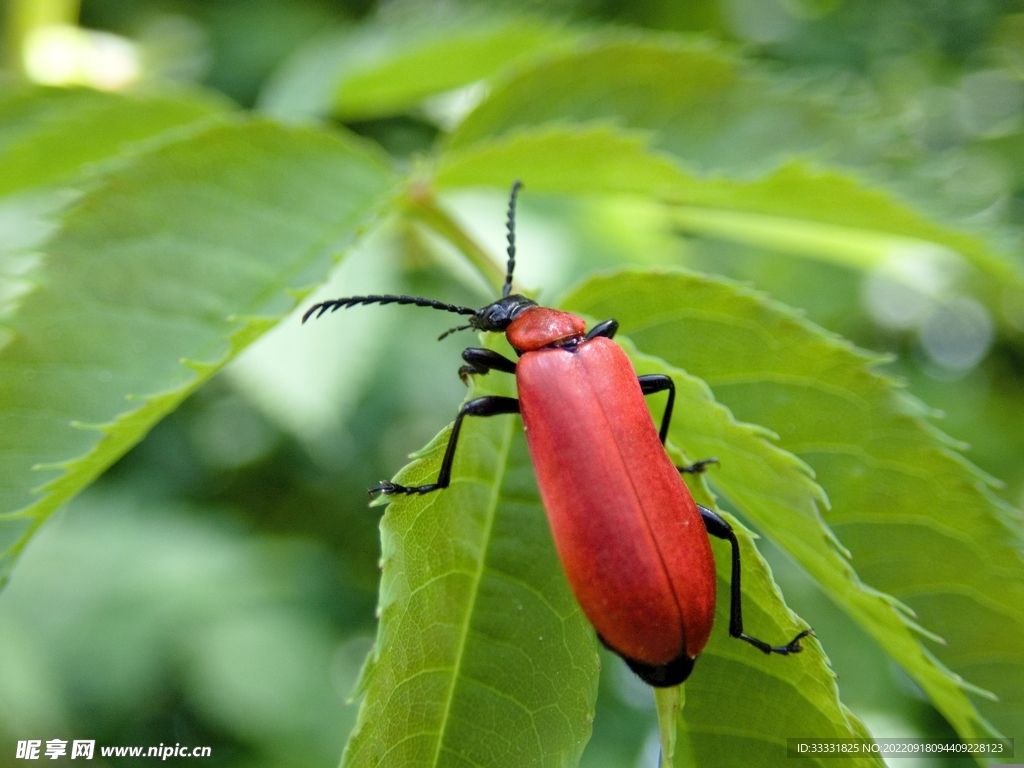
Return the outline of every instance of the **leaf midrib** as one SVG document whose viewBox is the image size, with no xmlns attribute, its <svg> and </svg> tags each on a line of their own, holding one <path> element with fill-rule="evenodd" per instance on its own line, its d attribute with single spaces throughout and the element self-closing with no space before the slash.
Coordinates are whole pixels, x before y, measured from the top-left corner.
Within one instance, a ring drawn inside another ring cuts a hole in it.
<svg viewBox="0 0 1024 768">
<path fill-rule="evenodd" d="M 470 625 L 484 572 L 502 483 L 504 478 L 512 442 L 513 424 L 510 418 L 505 429 L 499 454 L 486 517 L 486 524 L 483 534 L 483 546 L 473 581 L 470 602 L 466 610 L 463 625 L 460 631 L 458 645 L 442 716 L 439 726 L 435 752 L 430 764 L 438 767 L 444 742 L 444 737 L 464 656 Z"/>
</svg>

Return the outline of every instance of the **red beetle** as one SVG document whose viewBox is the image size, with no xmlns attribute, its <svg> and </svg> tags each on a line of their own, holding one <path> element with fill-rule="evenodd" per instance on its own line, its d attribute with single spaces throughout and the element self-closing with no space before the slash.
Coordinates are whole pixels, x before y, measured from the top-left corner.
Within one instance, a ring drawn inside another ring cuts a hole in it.
<svg viewBox="0 0 1024 768">
<path fill-rule="evenodd" d="M 518 363 L 486 348 L 466 348 L 459 374 L 463 380 L 495 370 L 515 374 L 519 398 L 488 396 L 466 401 L 456 417 L 436 483 L 408 488 L 386 480 L 370 490 L 388 495 L 426 493 L 448 487 L 463 418 L 521 413 L 541 495 L 550 522 L 556 547 L 575 596 L 603 642 L 649 684 L 666 688 L 685 681 L 710 635 L 715 609 L 716 571 L 708 534 L 730 541 L 732 553 L 730 635 L 750 643 L 764 653 L 790 654 L 802 651 L 800 640 L 811 632 L 802 630 L 788 645 L 775 647 L 743 633 L 740 591 L 740 555 L 736 536 L 726 520 L 693 500 L 679 472 L 701 472 L 712 459 L 677 468 L 663 449 L 675 400 L 674 382 L 664 374 L 637 376 L 625 352 L 611 340 L 618 328 L 615 320 L 604 321 L 587 332 L 584 320 L 574 315 L 537 306 L 531 299 L 511 292 L 515 256 L 514 217 L 519 183 L 512 187 L 508 219 L 508 264 L 502 299 L 477 310 L 417 297 L 386 295 L 339 298 L 312 306 L 302 318 L 360 304 L 411 304 L 470 316 L 469 323 L 442 334 L 470 328 L 503 333 L 519 357 Z M 643 396 L 665 390 L 669 395 L 660 430 L 656 432 Z"/>
</svg>

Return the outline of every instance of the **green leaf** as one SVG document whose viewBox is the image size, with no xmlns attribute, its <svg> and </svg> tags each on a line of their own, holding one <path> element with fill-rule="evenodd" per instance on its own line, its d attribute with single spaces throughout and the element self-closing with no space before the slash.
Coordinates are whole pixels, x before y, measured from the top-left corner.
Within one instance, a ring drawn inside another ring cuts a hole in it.
<svg viewBox="0 0 1024 768">
<path fill-rule="evenodd" d="M 650 176 L 650 192 L 678 204 L 665 227 L 799 255 L 837 261 L 857 269 L 880 268 L 899 281 L 923 272 L 942 295 L 970 289 L 1011 329 L 1016 328 L 1009 298 L 1024 289 L 1024 266 L 1007 251 L 1020 238 L 1009 232 L 984 231 L 969 223 L 953 226 L 921 211 L 901 196 L 863 183 L 852 170 L 824 166 L 836 146 L 856 146 L 855 121 L 840 113 L 829 99 L 809 96 L 779 78 L 761 73 L 710 43 L 665 36 L 636 36 L 632 39 L 599 40 L 520 69 L 495 83 L 489 96 L 454 133 L 448 145 L 465 183 L 494 183 L 470 179 L 476 151 L 483 150 L 498 167 L 475 166 L 479 175 L 499 176 L 507 184 L 507 166 L 530 186 L 571 179 L 570 187 L 595 192 L 610 181 L 606 191 L 636 192 Z M 670 152 L 681 165 L 676 191 L 666 194 L 663 168 L 644 158 L 635 171 L 610 172 L 638 155 L 637 146 L 624 146 L 621 158 L 596 158 L 598 146 L 608 139 L 597 135 L 595 147 L 572 146 L 585 124 L 597 121 L 645 131 L 654 149 Z M 574 161 L 589 154 L 595 158 L 593 170 Z"/>
<path fill-rule="evenodd" d="M 484 139 L 468 147 L 453 149 L 441 154 L 434 175 L 436 185 L 445 188 L 487 185 L 505 187 L 510 179 L 521 178 L 529 191 L 568 194 L 629 194 L 671 199 L 682 197 L 694 183 L 670 156 L 650 149 L 647 134 L 639 131 L 624 131 L 611 125 L 591 123 L 587 125 L 566 126 L 562 125 L 522 129 L 496 139 Z"/>
<path fill-rule="evenodd" d="M 827 159 L 830 147 L 855 145 L 859 125 L 837 110 L 833 93 L 818 94 L 794 80 L 736 56 L 734 51 L 709 39 L 665 34 L 623 33 L 591 37 L 571 50 L 567 48 L 495 78 L 489 95 L 450 136 L 449 149 L 461 149 L 476 143 L 541 126 L 609 122 L 620 127 L 649 131 L 653 146 L 677 156 L 693 172 L 748 178 L 764 175 L 795 156 Z"/>
<path fill-rule="evenodd" d="M 334 105 L 335 115 L 343 119 L 363 119 L 398 114 L 414 106 L 427 96 L 440 93 L 487 78 L 514 61 L 524 58 L 565 38 L 567 34 L 554 27 L 524 18 L 510 20 L 487 19 L 468 23 L 463 20 L 455 27 L 437 23 L 424 25 L 421 18 L 413 29 L 415 40 L 394 41 L 395 46 L 388 56 L 354 69 L 341 80 L 337 87 Z"/>
<path fill-rule="evenodd" d="M 380 18 L 321 37 L 300 51 L 269 82 L 260 99 L 260 108 L 273 114 L 292 117 L 306 115 L 324 116 L 331 114 L 343 120 L 363 120 L 402 114 L 418 106 L 425 98 L 479 82 L 515 62 L 535 56 L 538 52 L 570 38 L 572 34 L 553 24 L 524 16 L 510 17 L 477 11 L 435 9 L 427 18 L 420 11 L 404 12 L 391 9 L 386 19 Z M 459 110 L 459 118 L 472 103 Z"/>
<path fill-rule="evenodd" d="M 575 765 L 589 735 L 596 684 L 596 651 L 593 631 L 579 611 L 566 582 L 539 499 L 520 421 L 516 416 L 465 420 L 449 490 L 391 501 L 382 523 L 384 560 L 378 640 L 363 677 L 364 700 L 355 734 L 347 749 L 343 765 Z M 786 765 L 786 737 L 794 734 L 848 738 L 863 734 L 863 727 L 840 705 L 833 675 L 817 642 L 808 639 L 804 654 L 768 657 L 728 635 L 728 580 L 720 577 L 716 630 L 687 685 L 685 742 L 701 764 L 738 764 L 716 758 L 757 755 L 761 765 Z M 747 631 L 772 641 L 787 642 L 804 626 L 785 606 L 767 566 L 753 547 L 751 535 L 736 523 L 744 559 L 744 615 Z M 698 383 L 681 376 L 680 410 L 702 412 L 709 439 L 733 439 L 735 432 L 754 435 L 744 447 L 803 473 L 800 462 L 765 443 L 756 429 L 736 425 Z M 421 484 L 435 479 L 451 431 L 446 429 L 395 479 L 404 484 Z M 493 374 L 476 378 L 474 394 L 513 394 L 511 378 Z M 714 545 L 720 573 L 729 574 L 730 550 L 724 541 Z M 711 502 L 698 479 L 693 489 L 703 501 Z M 746 466 L 758 468 L 755 458 L 746 456 Z"/>
<path fill-rule="evenodd" d="M 945 282 L 943 290 L 960 290 L 971 280 L 992 308 L 1004 309 L 1003 292 L 1013 285 L 1024 287 L 1024 273 L 1014 262 L 991 246 L 984 237 L 933 221 L 884 190 L 870 187 L 843 171 L 815 168 L 804 162 L 792 161 L 755 180 L 695 176 L 670 155 L 647 146 L 653 134 L 625 131 L 601 123 L 575 126 L 551 125 L 518 129 L 497 139 L 484 139 L 441 155 L 436 170 L 436 183 L 442 188 L 482 185 L 506 187 L 510 178 L 521 178 L 532 191 L 566 194 L 627 194 L 653 197 L 670 204 L 666 209 L 664 227 L 837 263 L 857 270 L 885 269 L 902 280 L 907 260 L 915 260 Z"/>
<path fill-rule="evenodd" d="M 711 42 L 665 35 L 624 34 L 613 37 L 594 37 L 575 48 L 551 55 L 511 73 L 494 83 L 489 97 L 470 113 L 450 138 L 449 148 L 462 148 L 486 138 L 494 138 L 516 130 L 549 123 L 577 123 L 595 120 L 614 120 L 630 127 L 660 130 L 688 125 L 696 129 L 701 123 L 700 107 L 708 111 L 717 97 L 735 88 L 741 76 L 736 59 Z M 717 110 L 703 120 L 719 116 Z"/>
<path fill-rule="evenodd" d="M 64 183 L 75 179 L 87 164 L 99 162 L 123 153 L 134 143 L 173 128 L 186 126 L 225 110 L 227 104 L 207 96 L 183 94 L 179 97 L 109 94 L 90 90 L 38 89 L 0 90 L 0 163 L 5 171 L 0 176 L 0 197 L 16 191 Z"/>
<path fill-rule="evenodd" d="M 313 130 L 288 130 L 266 122 L 228 122 L 141 155 L 109 175 L 64 217 L 61 230 L 45 247 L 42 261 L 26 276 L 33 286 L 5 322 L 10 339 L 0 354 L 0 575 L 9 571 L 15 555 L 47 516 L 97 477 L 200 384 L 294 306 L 292 293 L 323 277 L 337 254 L 387 199 L 394 182 L 387 165 L 351 141 Z"/>
<path fill-rule="evenodd" d="M 762 296 L 727 283 L 686 273 L 623 274 L 591 280 L 573 293 L 564 305 L 597 317 L 615 317 L 639 349 L 706 381 L 717 398 L 742 420 L 766 426 L 781 435 L 781 445 L 812 466 L 832 505 L 820 513 L 850 551 L 863 582 L 900 599 L 916 611 L 922 625 L 942 635 L 949 645 L 925 651 L 908 631 L 913 622 L 886 607 L 883 597 L 860 588 L 826 536 L 809 525 L 816 497 L 807 483 L 793 482 L 793 469 L 760 490 L 723 463 L 709 478 L 822 585 L 836 603 L 857 620 L 927 693 L 937 707 L 965 739 L 988 735 L 990 728 L 961 689 L 978 690 L 947 673 L 933 655 L 973 682 L 1000 695 L 1003 705 L 979 699 L 980 711 L 1008 734 L 1020 731 L 1020 691 L 1024 689 L 1024 652 L 1016 640 L 1024 630 L 1024 568 L 1015 539 L 1002 517 L 1018 514 L 1000 507 L 985 487 L 986 478 L 953 450 L 952 443 L 924 421 L 925 409 L 868 367 L 877 362 Z M 711 445 L 702 448 L 681 420 L 674 435 L 689 451 L 722 450 Z M 783 467 L 750 468 L 750 477 L 768 480 Z"/>
<path fill-rule="evenodd" d="M 355 730 L 343 757 L 343 766 L 576 765 L 590 735 L 597 690 L 598 656 L 595 635 L 574 600 L 560 566 L 538 494 L 518 417 L 468 418 L 462 429 L 450 489 L 428 495 L 398 498 L 390 503 L 381 522 L 383 561 L 377 642 L 362 676 L 365 694 Z M 404 484 L 422 484 L 436 478 L 451 429 L 446 429 L 395 479 Z M 474 395 L 495 393 L 511 385 L 511 379 L 495 375 L 478 380 Z"/>
<path fill-rule="evenodd" d="M 215 724 L 221 740 L 244 745 L 251 764 L 334 765 L 357 713 L 339 699 L 336 685 L 355 674 L 361 659 L 351 658 L 358 644 L 343 636 L 329 618 L 306 607 L 317 602 L 323 584 L 303 576 L 323 555 L 309 538 L 294 537 L 286 543 L 243 526 L 225 525 L 226 510 L 172 500 L 138 499 L 128 485 L 114 482 L 85 491 L 45 526 L 19 561 L 16 572 L 0 599 L 0 683 L 6 729 L 44 730 L 75 717 L 73 700 L 89 700 L 89 717 L 94 721 L 140 720 L 140 712 L 152 711 L 154 691 L 173 688 L 193 716 Z"/>
<path fill-rule="evenodd" d="M 223 102 L 195 94 L 181 94 L 175 97 L 123 96 L 88 90 L 29 88 L 0 88 L 0 185 L 0 319 L 10 310 L 9 305 L 32 287 L 23 276 L 37 260 L 36 249 L 54 230 L 56 216 L 77 197 L 72 187 L 81 189 L 98 170 L 155 141 L 166 132 L 180 134 L 206 122 L 227 106 Z M 0 327 L 0 350 L 10 339 L 10 334 Z"/>
</svg>

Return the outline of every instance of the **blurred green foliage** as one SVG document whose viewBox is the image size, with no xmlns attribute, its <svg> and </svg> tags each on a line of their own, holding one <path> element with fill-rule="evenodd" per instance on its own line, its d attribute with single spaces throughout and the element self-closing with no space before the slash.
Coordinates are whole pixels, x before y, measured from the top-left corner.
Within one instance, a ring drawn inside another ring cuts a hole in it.
<svg viewBox="0 0 1024 768">
<path fill-rule="evenodd" d="M 381 309 L 339 314 L 328 324 L 280 323 L 215 376 L 229 330 L 243 343 L 273 323 L 224 321 L 225 296 L 244 297 L 255 316 L 288 312 L 282 291 L 264 296 L 262 270 L 284 273 L 295 290 L 320 279 L 337 234 L 384 206 L 396 172 L 432 180 L 459 226 L 496 256 L 502 252 L 505 185 L 522 175 L 519 281 L 552 303 L 589 274 L 618 266 L 686 266 L 750 284 L 858 345 L 893 356 L 882 369 L 947 418 L 931 423 L 970 446 L 969 459 L 1003 483 L 989 487 L 962 468 L 949 442 L 930 445 L 949 469 L 922 480 L 936 517 L 881 542 L 864 518 L 886 514 L 897 481 L 861 488 L 821 455 L 839 406 L 824 403 L 819 433 L 799 432 L 806 399 L 785 415 L 785 394 L 747 397 L 725 371 L 717 333 L 688 339 L 695 352 L 667 362 L 705 379 L 739 418 L 771 427 L 789 450 L 813 465 L 837 509 L 826 520 L 855 554 L 852 564 L 868 584 L 901 596 L 952 648 L 927 647 L 968 681 L 1001 693 L 999 705 L 974 696 L 981 713 L 1008 736 L 1024 736 L 1024 680 L 1020 658 L 1020 517 L 1012 508 L 1024 505 L 1024 287 L 1020 238 L 1024 217 L 1024 6 L 1014 2 L 773 0 L 424 4 L 279 0 L 82 0 L 80 25 L 133 40 L 143 69 L 129 99 L 82 91 L 4 92 L 0 106 L 1 317 L 24 295 L 35 251 L 82 256 L 80 281 L 55 282 L 59 306 L 76 306 L 95 260 L 120 257 L 118 271 L 102 275 L 112 306 L 129 303 L 119 279 L 143 263 L 155 281 L 145 296 L 184 324 L 110 326 L 127 335 L 117 361 L 81 352 L 97 376 L 79 420 L 94 423 L 121 405 L 117 366 L 169 345 L 165 370 L 144 370 L 128 391 L 172 390 L 146 421 L 125 420 L 108 451 L 51 501 L 56 508 L 152 426 L 152 431 L 78 498 L 52 517 L 26 547 L 0 599 L 0 765 L 15 764 L 13 744 L 23 738 L 94 738 L 102 744 L 210 743 L 221 765 L 332 765 L 356 721 L 356 705 L 345 705 L 376 631 L 380 509 L 366 507 L 365 487 L 395 472 L 449 420 L 466 392 L 454 374 L 465 339 L 434 340 L 446 321 Z M 791 608 L 813 626 L 837 674 L 841 700 L 878 736 L 956 735 L 918 686 L 776 543 L 757 542 Z M 344 260 L 315 297 L 392 291 L 481 306 L 492 290 L 449 244 L 400 203 Z M 653 699 L 616 658 L 602 652 L 593 733 L 582 766 L 654 766 L 658 753 Z M 914 562 L 923 529 L 942 517 L 965 539 L 947 561 L 922 548 L 919 586 L 891 562 Z M 240 145 L 262 159 L 231 187 L 238 196 L 212 195 L 206 221 L 178 217 L 241 159 Z M 982 574 L 960 610 L 928 601 L 947 564 Z M 235 117 L 232 102 L 284 123 L 342 127 L 364 137 L 366 145 Z M 36 326 L 59 362 L 110 338 L 82 325 L 85 338 L 59 339 L 41 319 Z M 166 260 L 166 254 L 220 241 L 237 261 Z M 172 143 L 212 121 L 225 138 L 222 148 Z M 754 530 L 777 533 L 744 506 L 725 474 L 720 488 Z M 203 387 L 165 378 L 182 356 L 197 362 Z M 28 487 L 7 483 L 3 515 L 26 507 Z M 3 426 L 12 453 L 35 440 L 11 421 Z M 5 520 L 5 550 L 34 522 L 14 516 Z M 264 236 L 269 209 L 286 209 L 276 240 Z M 689 702 L 694 720 L 702 716 L 698 680 Z M 94 436 L 83 432 L 67 459 L 87 449 Z M 159 295 L 172 269 L 180 295 Z M 730 210 L 726 221 L 704 214 L 718 204 Z M 38 391 L 1 382 L 2 394 Z M 14 337 L 4 317 L 0 350 Z M 799 232 L 781 225 L 799 211 Z M 437 169 L 423 156 L 444 152 Z M 64 417 L 50 426 L 63 441 Z M 122 186 L 102 189 L 107 172 Z"/>
</svg>

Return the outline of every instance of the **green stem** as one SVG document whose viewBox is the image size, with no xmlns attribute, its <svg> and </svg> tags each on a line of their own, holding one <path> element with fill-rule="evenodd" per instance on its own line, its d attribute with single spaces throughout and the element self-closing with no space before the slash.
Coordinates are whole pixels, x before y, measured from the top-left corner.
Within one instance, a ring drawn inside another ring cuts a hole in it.
<svg viewBox="0 0 1024 768">
<path fill-rule="evenodd" d="M 407 193 L 407 210 L 413 218 L 454 245 L 489 284 L 499 293 L 504 283 L 505 269 L 475 240 L 441 207 L 433 196 L 424 190 L 416 189 Z"/>
<path fill-rule="evenodd" d="M 685 703 L 685 692 L 683 684 L 672 688 L 654 688 L 661 744 L 661 755 L 660 768 L 673 768 L 676 743 L 678 717 Z"/>
<path fill-rule="evenodd" d="M 755 213 L 690 206 L 681 206 L 670 210 L 669 214 L 673 224 L 688 233 L 710 236 L 739 243 L 839 264 L 853 269 L 864 270 L 887 266 L 893 259 L 902 256 L 953 264 L 962 260 L 949 249 L 928 241 L 857 228 Z"/>
</svg>

